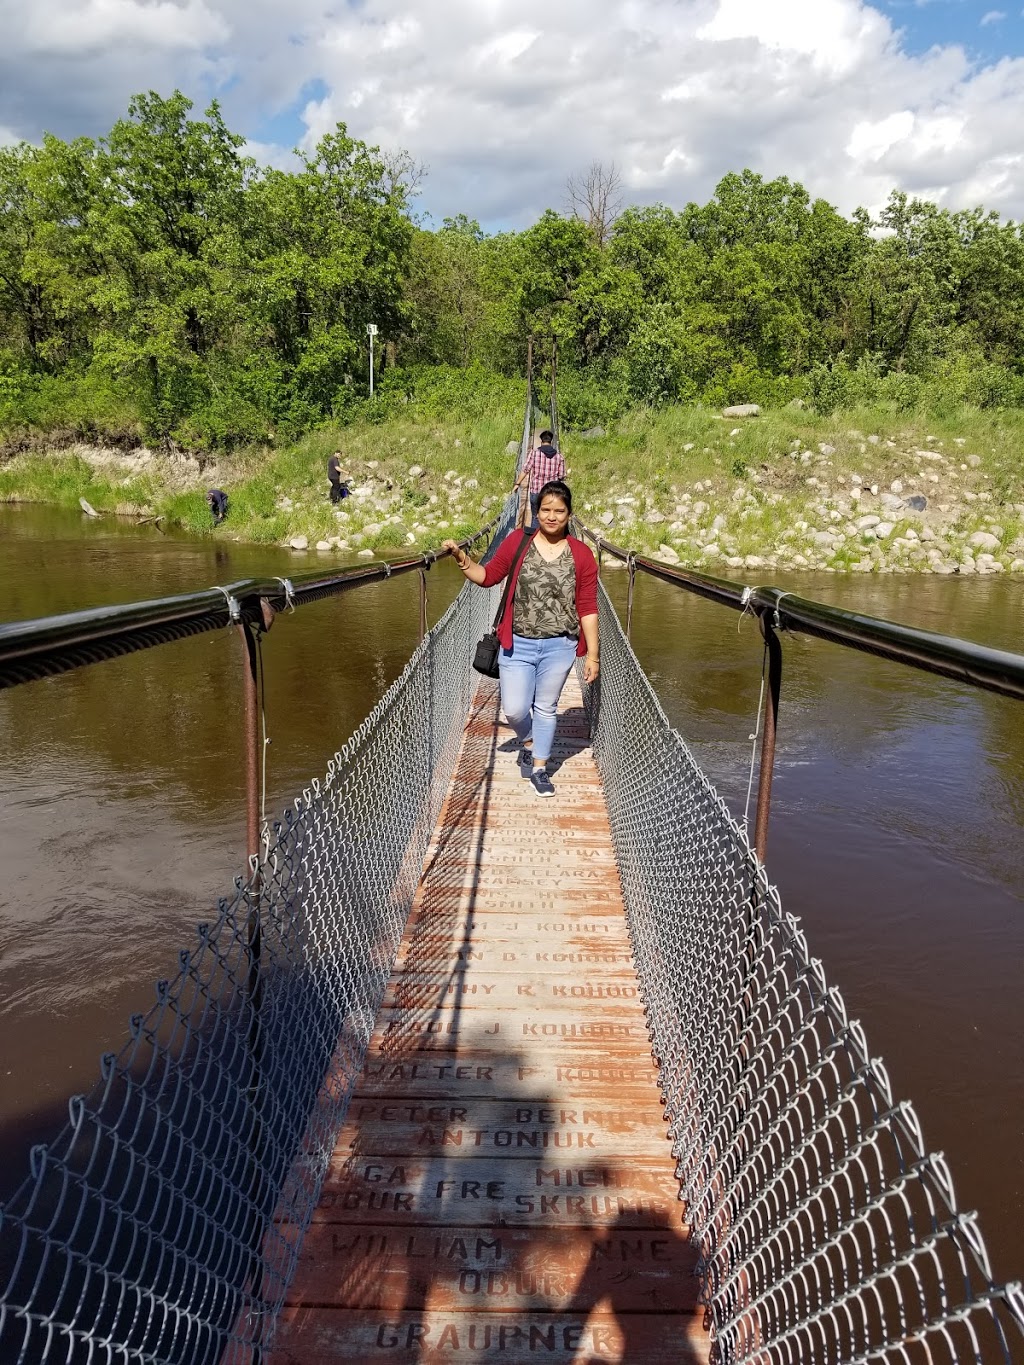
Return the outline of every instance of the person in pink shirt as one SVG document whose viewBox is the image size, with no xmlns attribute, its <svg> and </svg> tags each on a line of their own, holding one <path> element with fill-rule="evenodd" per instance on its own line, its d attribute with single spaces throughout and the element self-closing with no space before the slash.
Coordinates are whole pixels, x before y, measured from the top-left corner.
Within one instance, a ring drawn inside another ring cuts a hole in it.
<svg viewBox="0 0 1024 1365">
<path fill-rule="evenodd" d="M 566 469 L 564 458 L 554 445 L 554 435 L 549 429 L 540 432 L 540 444 L 530 452 L 515 485 L 516 490 L 528 481 L 531 514 L 528 529 L 539 525 L 537 516 L 541 490 L 550 481 L 565 481 Z"/>
</svg>

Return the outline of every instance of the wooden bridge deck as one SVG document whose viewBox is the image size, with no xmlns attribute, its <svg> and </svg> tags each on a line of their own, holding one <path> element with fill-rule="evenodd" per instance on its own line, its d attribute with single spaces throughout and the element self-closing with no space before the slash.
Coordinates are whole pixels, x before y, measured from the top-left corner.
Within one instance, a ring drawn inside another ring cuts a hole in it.
<svg viewBox="0 0 1024 1365">
<path fill-rule="evenodd" d="M 549 1361 L 706 1362 L 708 1350 L 687 1238 L 631 954 L 603 796 L 573 676 L 565 689 L 552 769 L 558 796 L 545 802 L 519 774 L 509 731 L 497 728 L 497 684 L 482 682 L 370 1049 L 283 1315 L 271 1365 L 323 1365 L 327 1362 Z"/>
</svg>

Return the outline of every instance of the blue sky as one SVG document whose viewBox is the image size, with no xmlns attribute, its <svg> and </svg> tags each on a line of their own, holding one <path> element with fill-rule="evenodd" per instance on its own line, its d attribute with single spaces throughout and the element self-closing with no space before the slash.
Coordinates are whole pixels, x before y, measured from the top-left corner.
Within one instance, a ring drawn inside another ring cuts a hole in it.
<svg viewBox="0 0 1024 1365">
<path fill-rule="evenodd" d="M 1005 56 L 1024 55 L 1024 11 L 1020 0 L 1008 0 L 1004 3 L 969 0 L 876 0 L 877 7 L 888 16 L 895 26 L 905 31 L 905 47 L 910 53 L 921 54 L 936 45 L 960 44 L 973 59 L 982 62 L 994 62 Z"/>
</svg>

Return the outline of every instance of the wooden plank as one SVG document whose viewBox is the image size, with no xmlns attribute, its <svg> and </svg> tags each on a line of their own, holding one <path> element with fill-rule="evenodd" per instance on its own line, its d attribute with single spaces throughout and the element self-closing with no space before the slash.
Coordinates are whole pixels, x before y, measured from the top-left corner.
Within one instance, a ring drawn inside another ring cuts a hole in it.
<svg viewBox="0 0 1024 1365">
<path fill-rule="evenodd" d="M 455 1042 L 465 1042 L 474 1047 L 499 1053 L 522 1047 L 536 1040 L 572 1041 L 587 1046 L 598 1046 L 604 1050 L 625 1046 L 632 1051 L 649 1049 L 649 1037 L 642 1013 L 627 1013 L 620 1017 L 585 1018 L 574 1012 L 539 1011 L 512 1008 L 505 1010 L 440 1009 L 413 1014 L 406 1010 L 383 1009 L 378 1016 L 368 1053 L 386 1055 L 397 1050 L 450 1048 Z M 524 998 L 524 1005 L 536 1003 Z"/>
<path fill-rule="evenodd" d="M 506 1100 L 451 1100 L 354 1097 L 335 1149 L 336 1157 L 343 1153 L 396 1156 L 411 1154 L 451 1156 L 456 1150 L 463 1157 L 529 1155 L 552 1152 L 587 1152 L 595 1159 L 629 1157 L 639 1149 L 656 1148 L 666 1135 L 663 1114 L 654 1089 L 643 1085 L 625 1099 L 622 1092 L 598 1101 L 529 1102 Z"/>
<path fill-rule="evenodd" d="M 373 1158 L 336 1153 L 325 1180 L 315 1220 L 333 1222 L 349 1216 L 361 1225 L 392 1223 L 414 1226 L 458 1224 L 479 1227 L 508 1226 L 557 1226 L 616 1227 L 683 1226 L 678 1184 L 671 1164 L 659 1159 L 635 1156 L 626 1164 L 591 1162 L 586 1154 L 554 1153 L 541 1162 L 534 1153 L 520 1158 L 489 1157 L 471 1160 L 409 1157 Z"/>
<path fill-rule="evenodd" d="M 617 1310 L 633 1313 L 654 1308 L 673 1313 L 693 1312 L 697 1305 L 697 1283 L 689 1272 L 693 1250 L 680 1232 L 670 1227 L 625 1230 L 452 1227 L 421 1229 L 390 1225 L 368 1228 L 317 1222 L 310 1228 L 306 1248 L 312 1266 L 305 1285 L 307 1302 L 336 1307 L 382 1309 L 390 1313 L 424 1309 L 442 1302 L 455 1311 L 470 1312 L 484 1307 L 516 1312 L 563 1313 L 578 1294 L 594 1300 L 613 1299 Z"/>
<path fill-rule="evenodd" d="M 351 1365 L 376 1365 L 385 1361 L 400 1365 L 433 1365 L 437 1362 L 466 1365 L 484 1360 L 522 1361 L 542 1360 L 556 1364 L 605 1361 L 636 1365 L 707 1365 L 709 1344 L 700 1313 L 685 1315 L 653 1313 L 637 1314 L 610 1312 L 604 1299 L 601 1312 L 587 1311 L 559 1314 L 396 1313 L 385 1317 L 375 1312 L 308 1309 L 285 1313 L 273 1359 L 279 1365 L 321 1365 L 342 1360 Z"/>
<path fill-rule="evenodd" d="M 519 773 L 513 745 L 501 750 L 494 687 L 481 684 L 392 975 L 335 1149 L 269 1365 L 328 1365 L 333 1362 L 506 1360 L 706 1362 L 709 1342 L 696 1301 L 694 1267 L 632 955 L 606 813 L 574 679 L 562 699 L 570 713 L 557 741 L 556 801 L 542 803 Z"/>
<path fill-rule="evenodd" d="M 410 1011 L 479 1008 L 491 1010 L 519 1009 L 524 1006 L 545 1013 L 581 1012 L 608 1017 L 624 1012 L 642 1018 L 642 1005 L 637 981 L 626 979 L 623 969 L 597 975 L 588 969 L 577 976 L 568 976 L 573 964 L 556 965 L 557 976 L 552 974 L 551 965 L 543 963 L 511 973 L 495 973 L 471 961 L 445 973 L 405 972 L 402 977 L 389 983 L 383 1002 L 383 1008 Z"/>
<path fill-rule="evenodd" d="M 486 941 L 439 932 L 431 932 L 425 925 L 423 935 L 407 934 L 396 966 L 415 969 L 419 975 L 451 971 L 457 968 L 475 965 L 479 973 L 519 973 L 525 969 L 578 967 L 586 969 L 588 975 L 621 976 L 622 970 L 632 967 L 633 957 L 627 940 L 593 943 L 581 937 L 568 938 L 564 935 L 533 935 L 529 947 L 524 947 L 522 936 L 492 934 Z"/>
<path fill-rule="evenodd" d="M 424 1097 L 443 1095 L 457 1103 L 472 1098 L 503 1098 L 518 1101 L 598 1100 L 622 1094 L 622 1086 L 648 1087 L 655 1096 L 656 1071 L 651 1058 L 632 1047 L 612 1055 L 604 1048 L 593 1056 L 581 1056 L 577 1048 L 554 1043 L 544 1049 L 534 1048 L 520 1055 L 488 1051 L 466 1045 L 448 1053 L 420 1050 L 366 1058 L 356 1090 L 357 1097 L 409 1096 Z"/>
</svg>

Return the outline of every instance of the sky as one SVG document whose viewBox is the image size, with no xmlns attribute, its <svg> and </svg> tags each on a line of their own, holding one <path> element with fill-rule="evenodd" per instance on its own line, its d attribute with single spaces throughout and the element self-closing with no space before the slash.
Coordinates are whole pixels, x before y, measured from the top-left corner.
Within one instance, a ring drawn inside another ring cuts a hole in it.
<svg viewBox="0 0 1024 1365">
<path fill-rule="evenodd" d="M 526 226 L 546 208 L 565 209 L 567 179 L 596 162 L 617 167 L 626 202 L 682 204 L 708 199 L 722 175 L 748 167 L 767 176 L 788 175 L 848 213 L 860 204 L 876 212 L 895 187 L 953 208 L 982 206 L 1024 219 L 1024 0 L 601 0 L 242 0 L 0 0 L 0 142 L 39 141 L 42 134 L 103 136 L 138 90 L 185 91 L 201 112 L 214 97 L 259 162 L 284 166 L 341 120 L 357 138 L 390 149 L 403 148 L 428 169 L 417 208 L 432 222 L 463 212 L 489 230 Z"/>
</svg>

